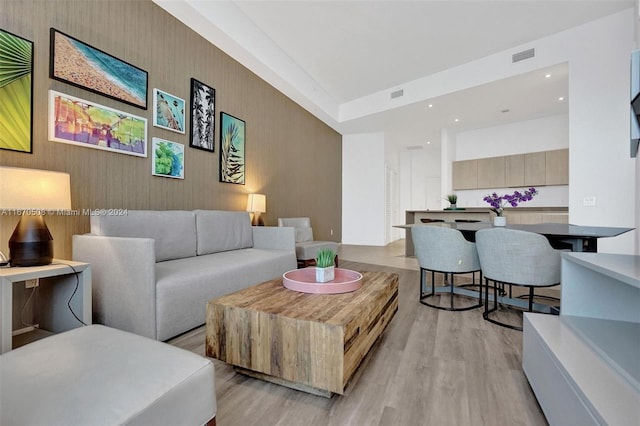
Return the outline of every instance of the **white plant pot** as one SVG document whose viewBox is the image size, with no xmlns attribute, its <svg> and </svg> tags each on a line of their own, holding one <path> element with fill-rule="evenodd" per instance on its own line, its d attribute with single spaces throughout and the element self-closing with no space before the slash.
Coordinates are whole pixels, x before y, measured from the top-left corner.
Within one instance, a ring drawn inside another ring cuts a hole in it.
<svg viewBox="0 0 640 426">
<path fill-rule="evenodd" d="M 335 269 L 334 265 L 329 267 L 323 268 L 316 267 L 316 282 L 324 283 L 326 282 L 333 281 L 335 277 Z"/>
<path fill-rule="evenodd" d="M 494 226 L 506 226 L 506 217 L 504 216 L 498 216 L 494 217 Z"/>
</svg>

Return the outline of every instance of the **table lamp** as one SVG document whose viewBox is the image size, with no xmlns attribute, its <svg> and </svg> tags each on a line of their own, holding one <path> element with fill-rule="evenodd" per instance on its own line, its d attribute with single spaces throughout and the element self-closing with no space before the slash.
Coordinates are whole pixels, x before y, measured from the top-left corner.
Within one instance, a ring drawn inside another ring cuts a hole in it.
<svg viewBox="0 0 640 426">
<path fill-rule="evenodd" d="M 53 210 L 69 210 L 71 206 L 70 185 L 70 177 L 68 173 L 55 172 L 51 171 L 10 167 L 0 167 L 0 210 L 10 213 L 21 213 L 21 218 L 9 241 L 9 254 L 11 266 L 34 266 L 51 264 L 53 257 L 53 239 L 42 216 Z"/>
<path fill-rule="evenodd" d="M 264 223 L 260 213 L 266 213 L 266 196 L 263 194 L 249 194 L 248 198 L 246 211 L 253 213 L 252 224 L 254 226 L 264 226 Z"/>
</svg>

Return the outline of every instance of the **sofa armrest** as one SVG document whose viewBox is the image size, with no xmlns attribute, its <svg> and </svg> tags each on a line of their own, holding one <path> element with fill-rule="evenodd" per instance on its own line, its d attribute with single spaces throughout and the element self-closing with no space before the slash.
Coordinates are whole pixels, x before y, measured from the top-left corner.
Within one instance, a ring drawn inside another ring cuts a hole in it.
<svg viewBox="0 0 640 426">
<path fill-rule="evenodd" d="M 253 226 L 253 244 L 254 248 L 269 249 L 286 250 L 295 253 L 295 239 L 294 228 L 288 227 L 275 227 Z"/>
<path fill-rule="evenodd" d="M 155 253 L 154 239 L 146 238 L 132 238 L 89 235 L 73 235 L 73 259 L 90 263 L 92 268 L 93 314 L 95 322 L 155 339 L 157 338 L 156 315 L 156 302 Z"/>
</svg>

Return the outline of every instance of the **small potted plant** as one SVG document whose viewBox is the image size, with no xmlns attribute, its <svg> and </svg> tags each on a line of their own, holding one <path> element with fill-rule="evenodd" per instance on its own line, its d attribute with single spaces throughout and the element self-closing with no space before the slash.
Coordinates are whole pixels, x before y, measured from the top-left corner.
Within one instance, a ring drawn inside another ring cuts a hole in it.
<svg viewBox="0 0 640 426">
<path fill-rule="evenodd" d="M 334 267 L 335 252 L 329 249 L 322 249 L 318 251 L 316 259 L 316 281 L 320 283 L 328 282 L 334 280 L 335 276 L 335 265 Z"/>
<path fill-rule="evenodd" d="M 450 203 L 450 209 L 456 209 L 457 207 L 457 195 L 455 194 L 448 194 L 446 197 L 448 202 Z"/>
<path fill-rule="evenodd" d="M 538 191 L 533 187 L 523 191 L 524 193 L 516 191 L 512 194 L 507 194 L 499 196 L 495 192 L 490 195 L 484 197 L 483 201 L 489 203 L 493 212 L 497 215 L 494 219 L 494 226 L 506 226 L 506 217 L 503 216 L 504 209 L 508 204 L 512 207 L 517 207 L 519 203 L 532 200 L 534 196 L 538 194 Z"/>
</svg>

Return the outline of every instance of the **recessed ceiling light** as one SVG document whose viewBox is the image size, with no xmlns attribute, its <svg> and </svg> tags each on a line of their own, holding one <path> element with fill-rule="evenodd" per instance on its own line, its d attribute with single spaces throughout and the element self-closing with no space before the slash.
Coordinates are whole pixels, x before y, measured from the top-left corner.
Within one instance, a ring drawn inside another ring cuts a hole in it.
<svg viewBox="0 0 640 426">
<path fill-rule="evenodd" d="M 456 122 L 459 122 L 459 119 L 457 118 L 456 117 L 454 121 Z"/>
<path fill-rule="evenodd" d="M 546 73 L 545 78 L 550 78 L 551 76 L 551 74 L 547 74 Z"/>
<path fill-rule="evenodd" d="M 559 101 L 563 101 L 564 99 L 564 97 L 559 97 L 558 99 Z"/>
<path fill-rule="evenodd" d="M 429 104 L 428 107 L 431 108 L 434 106 L 431 104 Z"/>
<path fill-rule="evenodd" d="M 427 144 L 429 145 L 432 143 L 429 141 L 427 141 Z"/>
</svg>

